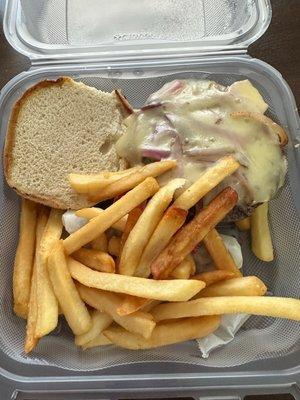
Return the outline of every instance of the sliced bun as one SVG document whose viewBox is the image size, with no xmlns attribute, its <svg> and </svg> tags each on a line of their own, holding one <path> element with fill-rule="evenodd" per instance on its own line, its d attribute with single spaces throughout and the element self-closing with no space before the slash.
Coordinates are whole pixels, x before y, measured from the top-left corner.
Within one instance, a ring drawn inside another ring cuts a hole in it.
<svg viewBox="0 0 300 400">
<path fill-rule="evenodd" d="M 78 195 L 70 186 L 67 179 L 68 173 L 96 173 L 102 170 L 108 170 L 115 171 L 124 168 L 124 161 L 119 158 L 116 152 L 115 145 L 118 138 L 122 135 L 124 128 L 122 124 L 123 112 L 115 93 L 106 93 L 73 80 L 67 77 L 63 77 L 53 81 L 43 81 L 28 89 L 15 105 L 12 111 L 8 128 L 4 152 L 4 170 L 7 182 L 13 188 L 22 196 L 51 207 L 65 209 L 78 209 L 92 205 L 84 195 Z"/>
</svg>

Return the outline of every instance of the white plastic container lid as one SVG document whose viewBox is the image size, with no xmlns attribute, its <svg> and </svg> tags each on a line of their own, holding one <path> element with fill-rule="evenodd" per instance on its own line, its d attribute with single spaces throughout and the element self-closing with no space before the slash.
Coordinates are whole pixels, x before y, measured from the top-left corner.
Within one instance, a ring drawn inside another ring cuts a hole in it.
<svg viewBox="0 0 300 400">
<path fill-rule="evenodd" d="M 271 17 L 270 0 L 112 0 L 23 0 L 11 0 L 7 2 L 4 24 L 5 33 L 8 40 L 16 50 L 39 62 L 43 60 L 76 60 L 80 59 L 109 60 L 131 60 L 135 59 L 195 56 L 207 53 L 238 53 L 245 52 L 248 46 L 263 34 L 268 27 Z"/>
</svg>

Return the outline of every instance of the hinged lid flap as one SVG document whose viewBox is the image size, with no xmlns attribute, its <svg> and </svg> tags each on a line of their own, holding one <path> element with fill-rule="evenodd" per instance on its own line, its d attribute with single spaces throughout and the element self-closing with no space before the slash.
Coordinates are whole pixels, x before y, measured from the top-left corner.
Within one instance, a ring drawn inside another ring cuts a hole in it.
<svg viewBox="0 0 300 400">
<path fill-rule="evenodd" d="M 271 17 L 271 11 L 269 0 L 29 0 L 8 0 L 4 22 L 4 28 L 7 38 L 15 49 L 32 59 L 49 60 L 76 60 L 80 59 L 123 60 L 169 57 L 209 53 L 245 51 L 249 45 L 262 35 L 267 28 Z"/>
</svg>

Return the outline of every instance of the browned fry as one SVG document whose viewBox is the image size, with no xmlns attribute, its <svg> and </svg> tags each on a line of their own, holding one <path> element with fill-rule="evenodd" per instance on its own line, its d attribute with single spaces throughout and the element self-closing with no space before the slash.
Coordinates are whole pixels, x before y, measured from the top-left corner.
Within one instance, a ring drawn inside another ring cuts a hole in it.
<svg viewBox="0 0 300 400">
<path fill-rule="evenodd" d="M 215 270 L 213 271 L 209 271 L 198 274 L 191 277 L 191 279 L 198 279 L 206 283 L 206 287 L 218 282 L 221 281 L 233 278 L 235 275 L 234 273 L 229 271 L 223 270 Z"/>
<path fill-rule="evenodd" d="M 92 249 L 99 250 L 103 252 L 107 252 L 108 250 L 108 243 L 107 238 L 105 232 L 101 234 L 98 237 L 93 240 L 92 240 L 90 244 Z"/>
<path fill-rule="evenodd" d="M 28 307 L 30 296 L 31 278 L 34 260 L 35 244 L 37 213 L 38 204 L 22 198 L 20 217 L 19 240 L 14 263 L 13 284 L 14 312 L 19 316 L 26 319 L 28 312 Z"/>
<path fill-rule="evenodd" d="M 26 353 L 31 352 L 38 343 L 38 339 L 35 335 L 36 326 L 38 309 L 37 298 L 37 279 L 36 260 L 34 263 L 31 280 L 30 301 L 29 299 L 26 335 L 24 349 Z M 35 247 L 36 251 L 40 248 L 41 240 L 42 236 L 48 220 L 49 211 L 46 207 L 40 206 L 36 227 L 36 245 Z"/>
<path fill-rule="evenodd" d="M 115 271 L 115 263 L 113 258 L 107 253 L 98 250 L 82 248 L 73 253 L 72 256 L 74 259 L 95 270 L 103 272 L 114 273 Z"/>
<path fill-rule="evenodd" d="M 168 245 L 160 254 L 151 265 L 151 271 L 155 279 L 164 279 L 168 277 L 171 272 L 198 244 L 228 213 L 235 205 L 238 199 L 237 193 L 232 188 L 228 187 L 221 192 L 207 207 L 202 210 L 185 226 L 173 237 Z"/>
<path fill-rule="evenodd" d="M 100 215 L 104 210 L 98 207 L 92 207 L 90 208 L 84 208 L 75 212 L 75 215 L 79 217 L 85 218 L 89 220 L 96 217 Z M 124 231 L 127 219 L 127 215 L 123 217 L 118 221 L 113 224 L 112 223 L 112 228 L 122 232 Z"/>
<path fill-rule="evenodd" d="M 148 304 L 149 304 L 153 301 L 152 300 L 144 298 L 133 296 L 127 295 L 123 301 L 117 309 L 117 313 L 121 316 L 124 315 L 128 315 L 133 313 L 141 309 Z"/>
<path fill-rule="evenodd" d="M 108 251 L 112 256 L 119 257 L 121 252 L 121 237 L 116 236 L 112 236 L 109 241 L 108 246 Z"/>
<path fill-rule="evenodd" d="M 233 259 L 227 249 L 221 237 L 218 233 L 216 229 L 212 229 L 203 239 L 203 242 L 208 252 L 214 263 L 216 268 L 220 270 L 226 270 L 232 272 L 237 276 L 243 276 L 235 264 Z"/>
<path fill-rule="evenodd" d="M 121 249 L 122 249 L 127 239 L 129 234 L 135 225 L 142 213 L 144 208 L 144 204 L 141 204 L 139 205 L 129 212 L 124 231 L 123 232 L 121 239 Z"/>
<path fill-rule="evenodd" d="M 112 183 L 103 189 L 89 196 L 90 200 L 95 202 L 110 199 L 125 193 L 133 188 L 142 182 L 149 177 L 156 177 L 171 169 L 176 167 L 177 163 L 175 160 L 165 160 L 146 165 L 139 170 L 130 174 L 130 175 L 124 177 L 117 181 Z"/>
<path fill-rule="evenodd" d="M 159 188 L 157 181 L 153 178 L 149 177 L 127 193 L 109 207 L 101 212 L 98 216 L 92 219 L 84 226 L 66 238 L 63 243 L 66 254 L 70 254 L 93 240 L 119 220 L 139 204 L 141 203 L 154 194 Z"/>
<path fill-rule="evenodd" d="M 124 111 L 125 115 L 130 115 L 135 112 L 131 105 L 128 101 L 127 99 L 120 89 L 116 89 L 114 92 L 121 106 Z"/>
<path fill-rule="evenodd" d="M 143 252 L 139 265 L 135 271 L 135 275 L 141 277 L 147 277 L 151 274 L 150 267 L 152 262 L 160 253 L 167 245 L 173 236 L 181 227 L 184 223 L 187 215 L 187 211 L 174 206 L 170 206 L 167 210 L 159 223 L 156 228 Z"/>
<path fill-rule="evenodd" d="M 236 226 L 237 226 L 240 231 L 246 231 L 250 229 L 250 217 L 246 217 L 246 218 L 239 220 L 235 221 Z"/>
</svg>

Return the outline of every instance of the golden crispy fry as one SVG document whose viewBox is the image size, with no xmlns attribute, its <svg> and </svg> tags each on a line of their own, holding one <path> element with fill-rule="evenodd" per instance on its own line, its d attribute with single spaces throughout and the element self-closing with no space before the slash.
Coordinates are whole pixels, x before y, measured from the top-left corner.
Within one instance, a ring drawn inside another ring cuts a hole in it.
<svg viewBox="0 0 300 400">
<path fill-rule="evenodd" d="M 90 242 L 91 248 L 95 250 L 99 250 L 103 252 L 108 252 L 108 243 L 107 238 L 105 232 L 101 234 L 100 235 Z"/>
<path fill-rule="evenodd" d="M 247 296 L 229 296 L 227 297 L 210 297 L 194 300 L 187 302 L 171 303 L 159 305 L 151 311 L 156 321 L 178 318 L 193 317 L 207 315 L 214 315 L 231 314 L 244 313 L 249 314 L 283 318 L 300 321 L 300 300 L 298 299 L 275 297 Z"/>
<path fill-rule="evenodd" d="M 170 273 L 170 278 L 177 279 L 189 279 L 191 275 L 195 274 L 195 263 L 193 257 L 189 255 Z"/>
<path fill-rule="evenodd" d="M 113 321 L 112 317 L 105 313 L 101 312 L 98 310 L 94 310 L 91 314 L 92 324 L 90 330 L 83 334 L 75 337 L 75 344 L 79 346 L 84 346 L 88 344 L 91 341 L 98 337 L 102 331 L 110 326 Z"/>
<path fill-rule="evenodd" d="M 229 271 L 223 270 L 215 270 L 213 271 L 209 271 L 198 274 L 191 277 L 191 279 L 198 279 L 206 283 L 206 287 L 204 290 L 209 286 L 220 281 L 221 281 L 233 278 L 235 275 L 234 273 Z"/>
<path fill-rule="evenodd" d="M 151 265 L 151 271 L 155 279 L 163 279 L 169 276 L 172 271 L 196 246 L 226 215 L 234 206 L 236 204 L 238 197 L 236 192 L 231 188 L 226 188 L 205 208 L 199 212 L 196 216 L 173 237 L 168 245 L 160 254 Z"/>
<path fill-rule="evenodd" d="M 35 247 L 36 226 L 37 216 L 37 204 L 25 199 L 22 199 L 21 206 L 19 236 L 19 240 L 14 263 L 13 284 L 14 312 L 19 316 L 26 319 L 28 312 L 28 305 L 30 297 L 31 277 L 33 268 Z"/>
<path fill-rule="evenodd" d="M 120 256 L 122 246 L 121 245 L 121 238 L 122 237 L 112 236 L 109 241 L 108 246 L 108 251 L 112 256 L 119 257 L 119 254 Z"/>
<path fill-rule="evenodd" d="M 85 266 L 79 262 L 69 257 L 67 262 L 70 273 L 73 278 L 84 285 L 98 289 L 120 293 L 128 294 L 139 297 L 143 297 L 156 300 L 171 301 L 184 301 L 189 299 L 206 286 L 203 282 L 195 280 L 179 280 L 157 281 L 150 279 L 115 274 L 111 274 L 95 271 Z"/>
<path fill-rule="evenodd" d="M 268 262 L 272 261 L 274 258 L 272 240 L 268 220 L 268 203 L 264 203 L 256 208 L 253 213 L 251 217 L 251 246 L 252 250 L 256 257 L 263 261 Z"/>
<path fill-rule="evenodd" d="M 99 347 L 97 346 L 111 345 L 112 343 L 109 339 L 104 336 L 103 333 L 100 333 L 99 335 L 90 341 L 84 344 L 82 347 L 83 350 L 86 350 L 90 348 Z"/>
<path fill-rule="evenodd" d="M 143 167 L 134 167 L 126 170 L 114 172 L 104 171 L 98 174 L 78 174 L 72 173 L 68 175 L 68 179 L 71 186 L 77 193 L 87 194 L 91 193 L 92 194 L 104 188 L 110 184 L 119 180 L 125 176 L 127 176 L 134 172 L 138 171 Z"/>
<path fill-rule="evenodd" d="M 212 229 L 203 239 L 203 242 L 208 252 L 214 263 L 216 268 L 220 270 L 226 270 L 232 272 L 237 276 L 242 276 L 234 261 L 226 247 L 221 237 L 218 233 L 216 229 Z"/>
<path fill-rule="evenodd" d="M 96 202 L 105 200 L 110 199 L 123 194 L 130 190 L 142 182 L 149 177 L 156 177 L 162 174 L 171 169 L 176 167 L 177 163 L 175 160 L 167 160 L 163 161 L 156 162 L 146 165 L 139 170 L 128 175 L 113 183 L 101 190 L 89 196 L 89 199 Z"/>
<path fill-rule="evenodd" d="M 38 339 L 35 335 L 38 308 L 37 303 L 37 278 L 36 257 L 35 257 L 31 280 L 30 298 L 28 307 L 28 311 L 26 331 L 26 335 L 24 349 L 27 354 L 34 349 L 38 342 Z M 35 238 L 36 236 L 36 243 L 35 247 L 37 253 L 40 248 L 41 240 L 43 233 L 47 223 L 49 213 L 47 207 L 40 206 L 37 219 Z"/>
<path fill-rule="evenodd" d="M 73 253 L 72 256 L 74 259 L 89 267 L 98 271 L 110 273 L 115 273 L 115 263 L 113 258 L 107 253 L 98 250 L 82 248 Z"/>
<path fill-rule="evenodd" d="M 135 225 L 141 215 L 142 214 L 145 207 L 145 204 L 141 204 L 139 205 L 129 212 L 126 223 L 125 228 L 122 235 L 121 240 L 121 249 L 122 249 L 129 235 L 129 234 Z"/>
<path fill-rule="evenodd" d="M 100 215 L 104 210 L 98 207 L 92 207 L 90 208 L 86 208 L 79 210 L 78 210 L 74 213 L 79 217 L 85 218 L 90 220 L 91 219 L 96 217 Z M 123 217 L 118 221 L 113 224 L 112 223 L 112 228 L 122 232 L 124 231 L 127 219 L 127 215 Z"/>
<path fill-rule="evenodd" d="M 239 168 L 240 164 L 237 162 L 233 156 L 226 156 L 215 163 L 212 167 L 207 169 L 200 177 L 200 178 L 178 197 L 174 203 L 174 205 L 180 208 L 188 210 L 196 204 L 201 199 L 211 190 L 215 187 L 228 176 L 235 172 Z"/>
<path fill-rule="evenodd" d="M 144 307 L 154 301 L 149 299 L 134 296 L 126 295 L 123 301 L 118 308 L 117 311 L 119 315 L 128 315 L 133 313 L 138 310 L 143 309 L 144 311 Z"/>
<path fill-rule="evenodd" d="M 75 335 L 81 335 L 88 331 L 91 327 L 91 318 L 87 309 L 80 297 L 68 269 L 64 252 L 62 241 L 58 241 L 53 248 L 53 249 L 48 258 L 48 270 L 55 294 L 65 317 L 70 327 Z"/>
<path fill-rule="evenodd" d="M 93 240 L 119 220 L 139 204 L 154 194 L 159 188 L 157 181 L 152 177 L 145 179 L 145 180 L 106 209 L 99 215 L 91 220 L 84 226 L 72 234 L 64 240 L 64 248 L 66 253 L 70 254 L 77 250 L 81 247 Z"/>
<path fill-rule="evenodd" d="M 140 261 L 135 273 L 136 276 L 147 278 L 151 274 L 150 267 L 152 262 L 161 252 L 167 245 L 171 239 L 174 234 L 179 230 L 184 223 L 188 212 L 172 205 L 168 209 L 157 226 L 148 243 L 144 250 Z"/>
<path fill-rule="evenodd" d="M 198 338 L 204 337 L 215 331 L 219 327 L 220 319 L 218 316 L 210 316 L 212 317 L 191 318 L 175 321 L 169 321 L 157 325 L 149 339 L 145 339 L 140 336 L 128 332 L 120 327 L 110 327 L 102 333 L 112 342 L 120 347 L 121 347 L 133 350 L 148 349 L 172 344 Z"/>
<path fill-rule="evenodd" d="M 149 201 L 147 205 L 130 232 L 122 250 L 119 265 L 119 272 L 124 275 L 134 275 L 135 271 L 139 264 L 143 251 L 156 227 L 161 219 L 165 210 L 169 205 L 173 198 L 174 192 L 180 187 L 184 185 L 185 181 L 184 179 L 175 179 L 172 180 L 158 191 Z"/>
<path fill-rule="evenodd" d="M 232 118 L 252 119 L 268 127 L 278 136 L 279 142 L 282 147 L 286 145 L 288 142 L 288 137 L 284 129 L 279 125 L 265 115 L 261 113 L 249 112 L 245 112 L 242 111 L 238 112 L 234 112 L 230 114 Z"/>
<path fill-rule="evenodd" d="M 40 338 L 51 332 L 57 326 L 58 316 L 58 304 L 49 276 L 47 266 L 48 258 L 53 246 L 61 237 L 63 227 L 62 222 L 62 211 L 54 209 L 52 209 L 41 239 L 40 247 L 36 251 L 36 274 L 37 312 L 37 318 L 35 332 L 35 337 Z"/>
<path fill-rule="evenodd" d="M 261 280 L 255 276 L 249 276 L 245 277 L 242 277 L 230 279 L 223 281 L 215 283 L 206 288 L 200 293 L 195 296 L 195 298 L 204 297 L 234 296 L 262 296 L 266 294 L 267 288 Z"/>
<path fill-rule="evenodd" d="M 236 226 L 237 226 L 240 231 L 246 231 L 250 229 L 250 217 L 246 217 L 246 218 L 239 220 L 235 221 Z"/>
<path fill-rule="evenodd" d="M 77 287 L 80 295 L 83 300 L 92 307 L 103 312 L 104 312 L 112 317 L 114 321 L 129 331 L 141 335 L 146 338 L 149 338 L 155 326 L 155 323 L 151 315 L 147 313 L 139 311 L 127 316 L 120 316 L 117 312 L 117 310 L 122 301 L 122 297 L 114 293 L 107 292 L 100 290 L 89 288 L 83 285 L 77 284 Z"/>
</svg>

